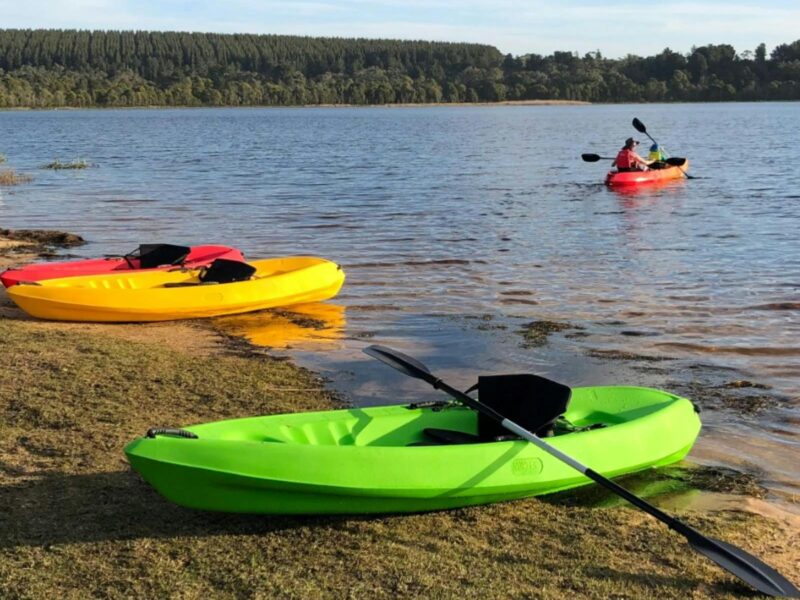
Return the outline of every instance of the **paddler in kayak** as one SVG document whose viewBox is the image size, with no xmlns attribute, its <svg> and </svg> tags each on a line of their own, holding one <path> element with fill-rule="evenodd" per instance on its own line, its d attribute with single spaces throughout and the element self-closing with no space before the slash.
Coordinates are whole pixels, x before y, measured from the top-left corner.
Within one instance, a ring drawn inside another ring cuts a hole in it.
<svg viewBox="0 0 800 600">
<path fill-rule="evenodd" d="M 656 143 L 652 143 L 648 156 L 649 167 L 652 169 L 661 169 L 666 168 L 666 161 L 668 157 L 661 147 Z"/>
<path fill-rule="evenodd" d="M 650 162 L 644 159 L 637 154 L 634 149 L 640 142 L 632 138 L 628 138 L 612 164 L 612 167 L 616 167 L 619 172 L 626 172 L 644 170 L 648 169 Z"/>
</svg>

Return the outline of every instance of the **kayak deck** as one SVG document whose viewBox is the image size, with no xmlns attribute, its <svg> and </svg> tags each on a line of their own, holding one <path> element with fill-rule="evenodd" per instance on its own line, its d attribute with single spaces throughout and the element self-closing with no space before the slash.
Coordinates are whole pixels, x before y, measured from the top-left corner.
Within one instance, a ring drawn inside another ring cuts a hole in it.
<svg viewBox="0 0 800 600">
<path fill-rule="evenodd" d="M 425 429 L 438 428 L 470 434 L 477 433 L 477 413 L 459 406 L 436 408 L 380 407 L 247 418 L 188 427 L 199 439 L 161 436 L 138 438 L 124 449 L 133 467 L 166 498 L 188 507 L 217 511 L 280 514 L 411 512 L 458 507 L 550 493 L 590 483 L 584 476 L 523 440 L 431 446 Z M 550 444 L 605 475 L 614 476 L 674 462 L 689 452 L 701 425 L 690 401 L 661 391 L 629 387 L 576 388 L 566 417 L 575 427 L 603 424 L 600 428 L 563 434 L 547 439 Z"/>
</svg>

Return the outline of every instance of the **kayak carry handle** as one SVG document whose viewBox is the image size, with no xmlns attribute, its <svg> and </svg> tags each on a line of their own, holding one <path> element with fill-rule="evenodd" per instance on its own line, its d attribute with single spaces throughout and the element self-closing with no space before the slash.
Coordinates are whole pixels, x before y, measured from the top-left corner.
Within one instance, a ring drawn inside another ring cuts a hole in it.
<svg viewBox="0 0 800 600">
<path fill-rule="evenodd" d="M 194 433 L 183 429 L 175 428 L 149 428 L 146 434 L 146 438 L 155 438 L 159 435 L 164 435 L 189 439 L 198 439 L 198 436 Z"/>
</svg>

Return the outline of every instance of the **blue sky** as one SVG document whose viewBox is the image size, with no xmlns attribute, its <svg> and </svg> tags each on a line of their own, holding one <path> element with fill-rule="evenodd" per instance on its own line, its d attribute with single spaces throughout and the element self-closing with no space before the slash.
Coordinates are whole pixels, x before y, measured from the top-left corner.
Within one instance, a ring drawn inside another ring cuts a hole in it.
<svg viewBox="0 0 800 600">
<path fill-rule="evenodd" d="M 557 49 L 584 52 L 598 50 L 611 58 L 629 53 L 652 54 L 666 47 L 685 53 L 693 46 L 711 43 L 731 43 L 738 51 L 751 50 L 764 41 L 770 51 L 775 45 L 800 39 L 800 0 L 696 0 L 645 1 L 615 0 L 512 1 L 508 0 L 234 0 L 230 1 L 146 0 L 0 0 L 0 28 L 33 28 L 130 29 L 292 34 L 322 36 L 416 39 L 488 43 L 514 55 L 534 52 L 547 55 Z"/>
</svg>

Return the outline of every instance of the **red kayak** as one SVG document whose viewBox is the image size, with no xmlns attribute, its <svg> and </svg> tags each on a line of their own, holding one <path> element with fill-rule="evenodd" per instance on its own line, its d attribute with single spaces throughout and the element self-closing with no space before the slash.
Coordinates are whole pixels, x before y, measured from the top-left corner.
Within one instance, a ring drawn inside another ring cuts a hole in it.
<svg viewBox="0 0 800 600">
<path fill-rule="evenodd" d="M 687 159 L 681 167 L 671 166 L 661 169 L 651 169 L 644 171 L 627 171 L 623 172 L 611 171 L 607 174 L 605 184 L 613 187 L 617 186 L 639 185 L 656 183 L 683 178 L 689 166 L 689 162 Z"/>
<path fill-rule="evenodd" d="M 217 245 L 209 245 L 189 247 L 166 244 L 142 244 L 134 251 L 126 255 L 76 261 L 32 264 L 18 269 L 10 269 L 0 274 L 0 280 L 5 287 L 10 287 L 22 281 L 29 281 L 86 275 L 93 275 L 126 270 L 153 270 L 180 267 L 196 268 L 208 265 L 218 258 L 240 261 L 244 261 L 244 256 L 238 249 Z"/>
</svg>

